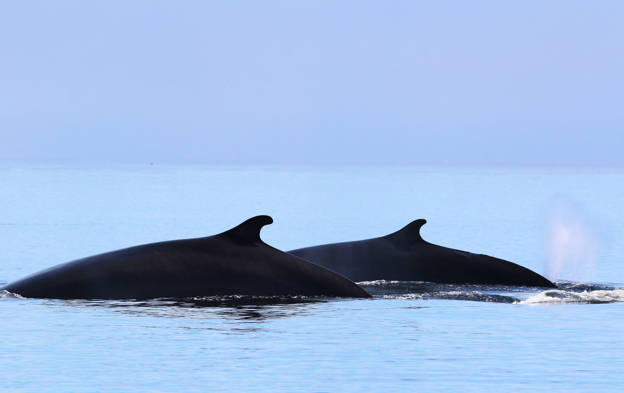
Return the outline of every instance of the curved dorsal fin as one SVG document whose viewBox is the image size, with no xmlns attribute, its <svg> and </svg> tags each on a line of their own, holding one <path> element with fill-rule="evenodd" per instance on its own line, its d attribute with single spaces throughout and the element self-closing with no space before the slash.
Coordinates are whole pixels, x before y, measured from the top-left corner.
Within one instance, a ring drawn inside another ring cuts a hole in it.
<svg viewBox="0 0 624 393">
<path fill-rule="evenodd" d="M 387 238 L 391 238 L 392 240 L 404 245 L 410 245 L 414 243 L 424 241 L 420 234 L 420 230 L 422 226 L 426 223 L 426 219 L 418 219 L 411 222 L 398 231 L 386 236 Z"/>
<path fill-rule="evenodd" d="M 243 243 L 251 243 L 261 241 L 260 236 L 261 227 L 273 223 L 273 219 L 267 215 L 260 215 L 248 219 L 237 226 L 223 233 L 225 235 L 231 236 L 235 241 Z"/>
</svg>

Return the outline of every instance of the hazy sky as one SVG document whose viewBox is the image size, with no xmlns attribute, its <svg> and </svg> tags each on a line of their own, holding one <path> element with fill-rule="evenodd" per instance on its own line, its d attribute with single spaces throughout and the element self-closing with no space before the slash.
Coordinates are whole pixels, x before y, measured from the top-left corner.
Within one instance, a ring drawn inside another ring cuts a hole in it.
<svg viewBox="0 0 624 393">
<path fill-rule="evenodd" d="M 624 165 L 624 1 L 313 1 L 99 1 L 11 1 L 0 4 L 0 159 L 63 160 L 114 162 L 288 163 L 319 164 L 362 163 L 371 164 L 450 163 L 571 164 Z"/>
</svg>

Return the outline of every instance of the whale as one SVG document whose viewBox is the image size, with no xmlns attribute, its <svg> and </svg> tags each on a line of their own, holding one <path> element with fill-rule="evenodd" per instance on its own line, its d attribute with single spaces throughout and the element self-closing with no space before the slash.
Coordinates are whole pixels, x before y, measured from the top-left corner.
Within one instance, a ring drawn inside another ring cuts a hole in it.
<svg viewBox="0 0 624 393">
<path fill-rule="evenodd" d="M 353 282 L 336 273 L 270 246 L 260 239 L 260 228 L 273 222 L 271 216 L 261 215 L 249 219 L 234 228 L 213 236 L 151 243 L 99 254 L 54 266 L 9 284 L 0 289 L 28 298 L 73 299 L 130 299 L 181 298 L 240 295 L 247 296 L 302 296 L 368 298 L 369 294 Z"/>
<path fill-rule="evenodd" d="M 427 220 L 418 218 L 398 231 L 385 236 L 370 239 L 321 245 L 292 250 L 287 252 L 324 267 L 357 282 L 381 280 L 420 281 L 444 284 L 466 284 L 544 287 L 552 288 L 557 286 L 546 278 L 522 266 L 512 262 L 487 255 L 474 253 L 445 247 L 427 242 L 421 237 L 420 230 Z"/>
</svg>

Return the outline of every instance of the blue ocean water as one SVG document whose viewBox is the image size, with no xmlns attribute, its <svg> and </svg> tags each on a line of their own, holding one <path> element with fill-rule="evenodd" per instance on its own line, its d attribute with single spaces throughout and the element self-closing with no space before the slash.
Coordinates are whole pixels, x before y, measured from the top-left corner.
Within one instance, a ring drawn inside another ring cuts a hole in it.
<svg viewBox="0 0 624 393">
<path fill-rule="evenodd" d="M 624 363 L 624 270 L 622 264 L 624 225 L 624 171 L 616 169 L 389 167 L 258 168 L 142 165 L 126 166 L 89 166 L 4 163 L 0 165 L 0 283 L 5 283 L 52 265 L 96 253 L 159 240 L 204 236 L 221 232 L 256 214 L 270 214 L 276 222 L 262 231 L 265 242 L 284 250 L 322 243 L 375 237 L 393 232 L 417 217 L 428 220 L 421 233 L 430 242 L 508 259 L 558 280 L 560 288 L 546 291 L 538 289 L 440 285 L 380 281 L 361 284 L 375 296 L 369 300 L 341 300 L 299 301 L 289 304 L 246 305 L 197 301 L 68 301 L 24 299 L 0 293 L 0 390 L 21 392 L 216 391 L 495 391 L 622 391 Z"/>
</svg>

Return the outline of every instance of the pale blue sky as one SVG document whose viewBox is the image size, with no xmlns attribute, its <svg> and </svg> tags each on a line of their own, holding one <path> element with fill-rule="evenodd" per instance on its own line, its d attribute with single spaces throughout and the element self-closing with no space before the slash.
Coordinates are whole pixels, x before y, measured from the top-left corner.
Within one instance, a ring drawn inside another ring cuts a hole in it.
<svg viewBox="0 0 624 393">
<path fill-rule="evenodd" d="M 182 162 L 252 164 L 407 164 L 464 163 L 624 165 L 624 1 L 540 1 L 375 1 L 242 1 L 216 2 L 200 1 L 4 2 L 0 7 L 0 159 L 171 163 Z"/>
</svg>

